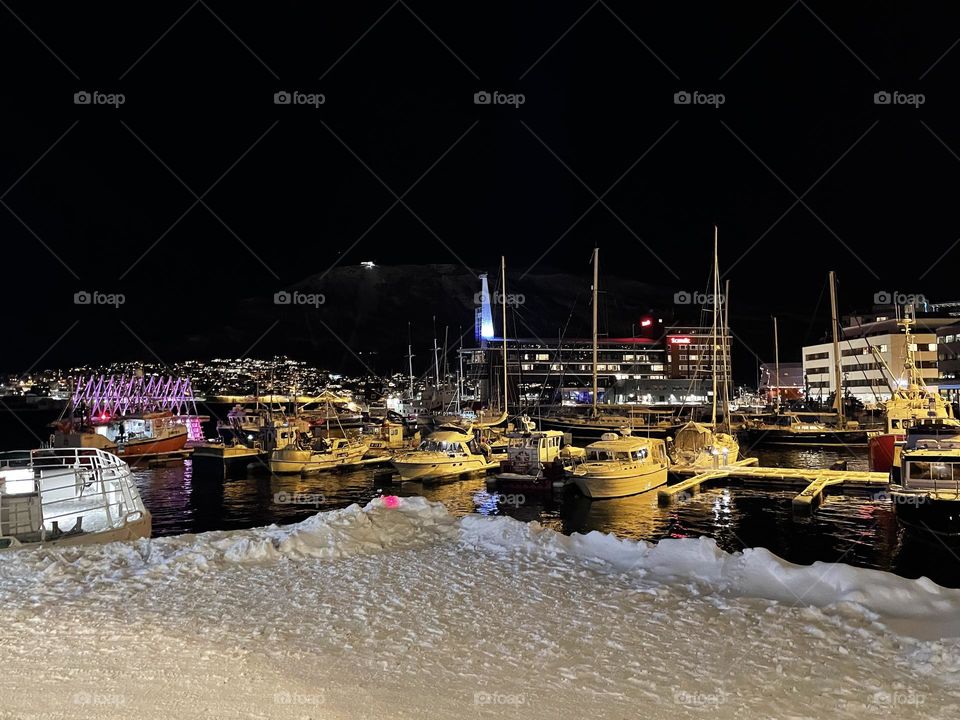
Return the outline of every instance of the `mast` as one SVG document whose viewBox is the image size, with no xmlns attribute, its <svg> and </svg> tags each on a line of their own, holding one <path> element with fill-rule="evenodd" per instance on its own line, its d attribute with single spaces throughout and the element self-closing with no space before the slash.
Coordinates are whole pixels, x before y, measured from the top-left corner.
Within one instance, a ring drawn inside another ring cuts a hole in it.
<svg viewBox="0 0 960 720">
<path fill-rule="evenodd" d="M 728 337 L 730 337 L 729 324 L 730 280 L 726 279 L 723 297 L 723 306 L 722 329 L 721 333 L 723 352 L 723 394 L 724 400 L 723 409 L 724 425 L 727 433 L 732 435 L 732 429 L 730 423 L 730 393 L 732 382 L 731 361 L 732 339 L 728 347 Z"/>
<path fill-rule="evenodd" d="M 911 305 L 904 309 L 904 314 L 902 320 L 898 323 L 904 328 L 905 342 L 905 368 L 907 372 L 908 392 L 911 397 L 915 397 L 919 390 L 926 390 L 925 383 L 920 372 L 917 368 L 913 346 L 913 338 L 911 330 L 911 326 L 915 323 L 915 311 Z"/>
<path fill-rule="evenodd" d="M 435 371 L 436 387 L 439 394 L 440 389 L 440 376 L 438 346 L 436 334 L 436 323 L 435 325 L 436 315 L 433 316 L 434 330 L 434 346 L 433 348 L 435 364 Z"/>
<path fill-rule="evenodd" d="M 835 271 L 829 271 L 829 277 L 831 304 L 831 312 L 832 334 L 835 374 L 835 407 L 838 414 L 839 422 L 841 428 L 844 424 L 844 412 L 842 390 L 842 366 L 838 334 L 838 323 L 836 290 Z"/>
<path fill-rule="evenodd" d="M 443 350 L 443 358 L 444 362 L 443 369 L 443 377 L 444 385 L 447 385 L 449 371 L 448 360 L 448 348 L 449 328 L 448 324 L 445 328 L 445 332 Z"/>
<path fill-rule="evenodd" d="M 598 272 L 599 250 L 595 246 L 593 257 L 593 304 L 592 327 L 592 386 L 593 390 L 592 403 L 592 417 L 598 416 L 597 407 L 598 383 L 597 369 L 598 359 Z"/>
<path fill-rule="evenodd" d="M 711 424 L 712 429 L 716 429 L 717 413 L 717 335 L 719 291 L 719 277 L 717 265 L 717 253 L 718 233 L 717 226 L 715 226 L 713 250 L 713 276 L 712 280 L 713 292 L 712 323 L 712 356 L 711 360 L 712 392 L 712 401 Z"/>
<path fill-rule="evenodd" d="M 778 409 L 779 409 L 781 399 L 780 380 L 779 348 L 778 339 L 778 322 L 776 317 L 774 315 L 773 320 L 774 343 L 775 357 L 775 372 L 776 376 L 775 383 L 775 402 Z"/>
<path fill-rule="evenodd" d="M 501 299 L 502 315 L 503 337 L 503 343 L 502 347 L 503 351 L 503 401 L 502 414 L 506 415 L 508 411 L 508 368 L 507 345 L 506 292 L 506 282 L 505 257 L 501 255 Z"/>
<path fill-rule="evenodd" d="M 408 321 L 408 356 L 407 354 L 408 361 L 409 383 L 409 395 L 411 400 L 413 399 L 414 387 L 414 380 L 412 362 L 414 356 L 412 352 L 411 331 L 411 325 Z"/>
<path fill-rule="evenodd" d="M 459 415 L 462 411 L 462 397 L 464 384 L 463 375 L 463 334 L 461 331 L 460 342 L 460 346 L 458 354 L 459 366 L 457 380 L 457 412 Z"/>
</svg>

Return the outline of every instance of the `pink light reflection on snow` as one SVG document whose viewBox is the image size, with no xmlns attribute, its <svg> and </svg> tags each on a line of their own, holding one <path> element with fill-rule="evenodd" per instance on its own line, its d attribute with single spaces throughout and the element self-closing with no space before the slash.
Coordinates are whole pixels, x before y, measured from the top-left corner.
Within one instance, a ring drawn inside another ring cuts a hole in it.
<svg viewBox="0 0 960 720">
<path fill-rule="evenodd" d="M 392 495 L 387 496 L 383 496 L 382 498 L 384 506 L 388 508 L 395 508 L 399 507 L 400 501 L 398 496 Z"/>
</svg>

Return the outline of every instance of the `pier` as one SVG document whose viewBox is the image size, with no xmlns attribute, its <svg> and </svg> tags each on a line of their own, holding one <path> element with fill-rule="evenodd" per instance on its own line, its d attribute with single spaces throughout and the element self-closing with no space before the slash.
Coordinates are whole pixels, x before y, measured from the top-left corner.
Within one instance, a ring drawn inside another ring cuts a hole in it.
<svg viewBox="0 0 960 720">
<path fill-rule="evenodd" d="M 758 467 L 746 464 L 738 464 L 697 472 L 687 468 L 672 468 L 671 472 L 679 474 L 691 474 L 691 476 L 677 483 L 658 490 L 658 501 L 662 506 L 690 498 L 706 485 L 731 480 L 741 481 L 745 485 L 785 487 L 803 487 L 802 491 L 792 499 L 794 511 L 813 511 L 819 504 L 826 489 L 833 486 L 863 490 L 884 489 L 889 483 L 888 473 L 861 471 Z"/>
</svg>

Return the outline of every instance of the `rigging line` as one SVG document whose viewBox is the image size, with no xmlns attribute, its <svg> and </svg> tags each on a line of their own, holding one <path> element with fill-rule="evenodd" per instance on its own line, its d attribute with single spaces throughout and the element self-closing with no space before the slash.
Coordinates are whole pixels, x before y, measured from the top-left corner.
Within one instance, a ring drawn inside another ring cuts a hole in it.
<svg viewBox="0 0 960 720">
<path fill-rule="evenodd" d="M 562 387 L 566 369 L 561 353 L 563 345 L 563 340 L 566 338 L 568 330 L 580 298 L 582 294 L 582 289 L 576 295 L 565 323 L 562 330 L 558 335 L 557 356 L 557 362 L 560 367 L 559 384 L 557 390 L 557 396 L 554 400 L 559 399 L 562 405 Z M 538 397 L 538 405 L 541 403 L 544 390 L 546 386 L 546 381 Z M 551 368 L 548 372 L 547 380 L 549 380 L 553 372 Z"/>
<path fill-rule="evenodd" d="M 871 357 L 875 365 L 877 360 L 874 347 L 870 341 L 869 337 L 864 336 L 864 339 L 870 351 Z M 881 401 L 871 381 L 868 385 L 874 397 L 875 401 L 879 403 Z M 858 360 L 857 366 L 863 376 L 864 381 L 870 381 L 866 374 L 866 370 Z M 845 338 L 849 350 L 854 350 L 850 338 Z M 859 318 L 856 318 L 858 328 L 862 328 Z M 882 376 L 884 373 L 883 368 L 878 367 Z M 888 381 L 888 386 L 891 384 Z"/>
</svg>

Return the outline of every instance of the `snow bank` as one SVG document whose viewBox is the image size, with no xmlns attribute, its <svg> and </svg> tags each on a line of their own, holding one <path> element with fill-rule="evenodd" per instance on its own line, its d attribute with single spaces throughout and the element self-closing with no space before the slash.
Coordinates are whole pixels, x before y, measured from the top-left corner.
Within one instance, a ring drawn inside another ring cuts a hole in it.
<svg viewBox="0 0 960 720">
<path fill-rule="evenodd" d="M 582 564 L 593 571 L 633 575 L 652 583 L 684 586 L 697 594 L 768 599 L 801 607 L 815 607 L 860 612 L 904 632 L 925 638 L 960 636 L 960 591 L 939 586 L 925 578 L 911 580 L 881 571 L 857 568 L 839 563 L 789 564 L 762 547 L 732 554 L 721 550 L 713 539 L 665 539 L 656 544 L 595 532 L 565 536 L 535 522 L 525 523 L 510 518 L 471 515 L 455 521 L 441 504 L 420 497 L 376 498 L 362 509 L 357 505 L 318 514 L 297 524 L 232 531 L 223 531 L 81 548 L 48 549 L 5 554 L 0 562 L 0 600 L 5 590 L 39 573 L 48 582 L 56 580 L 61 594 L 72 580 L 77 591 L 89 584 L 132 576 L 150 577 L 172 573 L 204 573 L 225 565 L 265 563 L 310 558 L 331 560 L 420 547 L 433 543 L 459 543 L 465 550 Z"/>
<path fill-rule="evenodd" d="M 0 720 L 224 718 L 429 718 L 498 717 L 574 720 L 584 717 L 739 720 L 744 717 L 859 719 L 874 711 L 904 720 L 960 717 L 960 640 L 949 638 L 940 619 L 958 615 L 960 592 L 846 565 L 793 566 L 760 549 L 728 555 L 707 539 L 665 540 L 656 545 L 595 533 L 567 536 L 507 518 L 452 518 L 441 505 L 418 498 L 385 498 L 308 518 L 296 524 L 77 548 L 0 553 L 0 603 L 6 618 L 0 637 Z"/>
<path fill-rule="evenodd" d="M 466 516 L 460 522 L 462 543 L 494 553 L 567 558 L 604 570 L 621 573 L 635 573 L 647 579 L 667 583 L 691 584 L 699 593 L 768 599 L 803 607 L 835 608 L 844 611 L 861 611 L 904 632 L 926 638 L 960 636 L 960 590 L 945 588 L 924 577 L 914 580 L 877 570 L 859 568 L 841 563 L 816 562 L 808 567 L 785 561 L 764 548 L 747 549 L 742 552 L 728 553 L 719 548 L 713 538 L 662 539 L 657 544 L 620 538 L 599 532 L 566 536 L 534 523 L 523 523 L 504 517 Z"/>
</svg>

